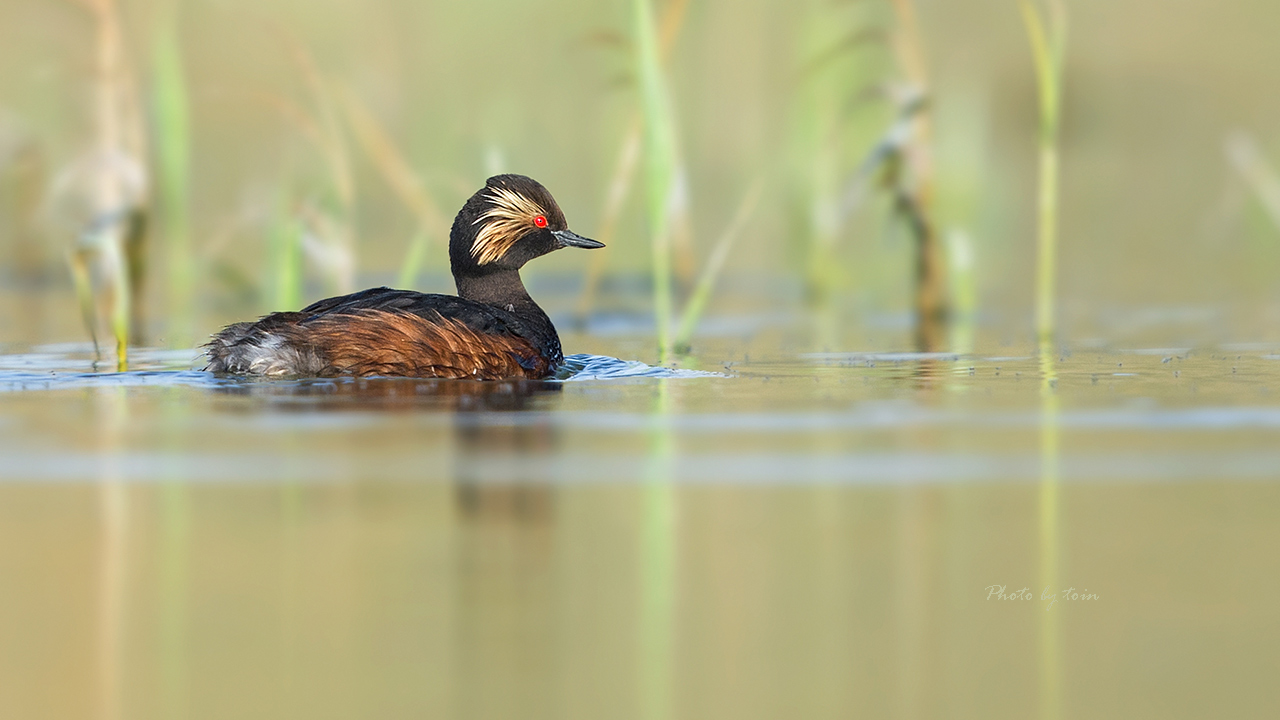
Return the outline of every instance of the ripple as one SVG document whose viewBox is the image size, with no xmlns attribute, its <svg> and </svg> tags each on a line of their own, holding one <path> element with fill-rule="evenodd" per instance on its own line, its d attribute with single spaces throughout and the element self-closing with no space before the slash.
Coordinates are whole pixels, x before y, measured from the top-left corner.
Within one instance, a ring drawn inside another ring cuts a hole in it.
<svg viewBox="0 0 1280 720">
<path fill-rule="evenodd" d="M 194 350 L 150 350 L 135 353 L 134 370 L 123 372 L 106 372 L 94 371 L 104 364 L 83 353 L 65 354 L 47 352 L 0 356 L 0 392 L 16 392 L 114 387 L 179 386 L 212 388 L 243 383 L 247 381 L 259 383 L 296 382 L 296 378 L 279 380 L 256 378 L 220 377 L 192 368 Z M 563 382 L 592 380 L 651 379 L 681 379 L 715 377 L 730 377 L 722 373 L 661 367 L 607 356 L 578 354 L 566 357 L 564 365 L 553 380 Z"/>
<path fill-rule="evenodd" d="M 576 354 L 565 357 L 565 363 L 555 379 L 563 381 L 605 380 L 639 378 L 680 379 L 717 377 L 721 378 L 730 377 L 724 373 L 654 366 L 638 361 L 629 361 L 607 356 L 584 354 Z"/>
<path fill-rule="evenodd" d="M 214 387 L 232 382 L 201 371 L 191 370 L 145 370 L 139 371 L 98 373 L 90 372 L 22 372 L 0 371 L 0 392 L 16 392 L 94 388 L 158 386 L 163 387 L 189 386 L 194 387 Z"/>
</svg>

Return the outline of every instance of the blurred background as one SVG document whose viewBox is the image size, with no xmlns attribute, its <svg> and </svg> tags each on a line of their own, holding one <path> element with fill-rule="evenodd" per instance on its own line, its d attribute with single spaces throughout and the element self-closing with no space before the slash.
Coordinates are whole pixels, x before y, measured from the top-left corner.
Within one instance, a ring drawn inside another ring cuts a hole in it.
<svg viewBox="0 0 1280 720">
<path fill-rule="evenodd" d="M 526 270 L 555 317 L 582 312 L 650 315 L 650 229 L 646 222 L 646 159 L 626 159 L 645 109 L 638 78 L 634 12 L 629 3 L 435 3 L 133 2 L 87 3 L 6 1 L 1 41 L 0 138 L 2 337 L 18 344 L 84 340 L 68 258 L 102 210 L 101 185 L 114 183 L 142 213 L 135 336 L 151 345 L 191 348 L 224 322 L 297 305 L 342 290 L 385 283 L 451 293 L 443 241 L 453 213 L 487 176 L 502 170 L 535 176 L 555 193 L 575 228 L 590 236 L 609 235 L 607 260 L 566 252 Z M 997 341 L 1029 338 L 1034 280 L 1037 111 L 1035 69 L 1018 5 L 1005 2 L 685 2 L 654 5 L 683 188 L 674 262 L 678 292 L 687 292 L 754 182 L 763 188 L 735 240 L 707 312 L 796 312 L 829 306 L 843 330 L 911 324 L 914 240 L 895 210 L 889 171 L 865 165 L 916 92 L 927 98 L 918 115 L 930 124 L 921 150 L 930 154 L 928 214 L 961 303 Z M 1275 329 L 1280 232 L 1257 192 L 1276 194 L 1253 167 L 1270 165 L 1280 104 L 1271 88 L 1270 5 L 1071 1 L 1064 87 L 1059 294 L 1063 337 L 1123 339 L 1159 323 L 1163 342 L 1255 338 Z M 103 67 L 103 33 L 119 32 L 119 62 Z M 878 349 L 911 347 L 910 332 L 878 338 Z"/>
<path fill-rule="evenodd" d="M 1062 0 L 631 0 L 595 1 L 0 0 L 0 718 L 394 718 L 1274 717 L 1280 492 L 1280 177 L 1279 6 L 1259 0 Z M 472 383 L 398 379 L 255 382 L 205 376 L 196 348 L 224 324 L 378 284 L 452 294 L 446 232 L 460 204 L 499 171 L 532 175 L 552 190 L 576 232 L 607 242 L 607 251 L 556 254 L 526 267 L 525 282 L 559 327 L 576 377 L 549 383 Z M 1038 194 L 1045 150 L 1059 153 L 1062 183 L 1046 209 Z M 1060 133 L 1042 115 L 1042 89 L 1061 80 Z M 1048 74 L 1033 52 L 1036 27 L 1064 52 Z M 1058 231 L 1056 253 L 1036 253 L 1046 212 Z"/>
</svg>

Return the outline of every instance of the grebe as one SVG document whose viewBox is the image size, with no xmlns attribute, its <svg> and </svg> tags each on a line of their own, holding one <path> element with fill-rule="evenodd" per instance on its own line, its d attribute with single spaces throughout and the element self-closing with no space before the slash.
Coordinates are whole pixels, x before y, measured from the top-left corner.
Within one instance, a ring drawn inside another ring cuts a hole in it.
<svg viewBox="0 0 1280 720">
<path fill-rule="evenodd" d="M 551 320 L 527 293 L 518 272 L 527 261 L 565 247 L 602 248 L 604 244 L 570 232 L 562 211 L 546 188 L 533 179 L 518 175 L 500 175 L 493 177 L 462 206 L 451 227 L 449 253 L 458 296 L 428 294 L 382 287 L 322 300 L 295 312 L 279 312 L 224 328 L 206 345 L 209 372 L 273 376 L 393 376 L 484 379 L 545 378 L 554 374 L 563 361 L 560 341 Z"/>
</svg>

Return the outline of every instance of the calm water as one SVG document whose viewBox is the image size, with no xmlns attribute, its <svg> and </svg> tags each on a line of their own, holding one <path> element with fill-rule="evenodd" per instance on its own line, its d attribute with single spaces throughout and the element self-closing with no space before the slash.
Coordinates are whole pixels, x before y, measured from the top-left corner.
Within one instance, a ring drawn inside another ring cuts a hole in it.
<svg viewBox="0 0 1280 720">
<path fill-rule="evenodd" d="M 1280 639 L 1280 483 L 1280 346 L 1071 350 L 1043 364 L 1032 352 L 955 356 L 708 351 L 701 373 L 672 373 L 597 356 L 574 356 L 575 375 L 552 382 L 475 383 L 408 380 L 238 381 L 199 374 L 193 351 L 137 352 L 133 373 L 97 373 L 83 347 L 23 348 L 0 358 L 0 718 L 420 718 L 1275 717 L 1274 650 Z"/>
</svg>

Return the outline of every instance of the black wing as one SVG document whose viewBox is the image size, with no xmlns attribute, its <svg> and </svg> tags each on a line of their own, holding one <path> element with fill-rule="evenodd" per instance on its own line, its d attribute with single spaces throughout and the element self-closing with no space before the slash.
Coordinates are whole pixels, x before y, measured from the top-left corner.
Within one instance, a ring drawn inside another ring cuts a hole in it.
<svg viewBox="0 0 1280 720">
<path fill-rule="evenodd" d="M 454 296 L 424 293 L 380 287 L 318 301 L 304 308 L 300 314 L 307 316 L 301 323 L 329 314 L 342 314 L 365 309 L 410 313 L 433 321 L 438 317 L 459 321 L 475 332 L 526 337 L 526 329 L 516 316 L 500 308 Z"/>
</svg>

